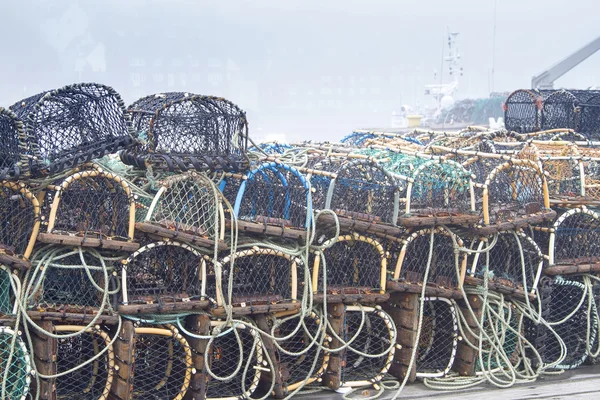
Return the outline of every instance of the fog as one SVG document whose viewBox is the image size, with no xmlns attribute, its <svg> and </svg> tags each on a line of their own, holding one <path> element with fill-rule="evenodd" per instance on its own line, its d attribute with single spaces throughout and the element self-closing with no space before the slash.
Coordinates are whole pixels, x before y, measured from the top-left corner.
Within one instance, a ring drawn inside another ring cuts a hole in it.
<svg viewBox="0 0 600 400">
<path fill-rule="evenodd" d="M 529 86 L 532 77 L 598 36 L 598 6 L 595 0 L 581 0 L 576 3 L 556 0 L 496 0 L 496 14 L 493 0 L 324 0 L 320 1 L 276 0 L 235 1 L 151 0 L 54 1 L 1 1 L 3 59 L 0 65 L 2 80 L 0 104 L 7 107 L 19 99 L 73 82 L 94 81 L 115 87 L 127 105 L 143 95 L 165 91 L 185 91 L 226 97 L 248 112 L 251 137 L 296 141 L 302 139 L 335 140 L 356 128 L 388 125 L 391 113 L 405 103 L 415 107 L 433 104 L 433 100 L 424 95 L 424 84 L 439 83 L 442 54 L 448 30 L 461 32 L 458 38 L 463 72 L 456 98 L 487 97 L 491 91 L 507 91 Z M 556 82 L 555 87 L 582 88 L 600 84 L 600 54 L 596 54 Z M 445 83 L 451 79 L 443 69 L 441 78 Z M 494 20 L 496 27 L 494 51 Z"/>
</svg>

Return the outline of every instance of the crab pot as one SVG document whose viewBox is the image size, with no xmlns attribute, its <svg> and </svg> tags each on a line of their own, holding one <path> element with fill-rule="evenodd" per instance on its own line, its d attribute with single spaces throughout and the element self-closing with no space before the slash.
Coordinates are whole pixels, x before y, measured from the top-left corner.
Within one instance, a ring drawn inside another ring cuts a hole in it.
<svg viewBox="0 0 600 400">
<path fill-rule="evenodd" d="M 458 246 L 463 246 L 462 239 L 443 227 L 422 229 L 406 235 L 401 241 L 402 246 L 398 255 L 392 253 L 392 261 L 386 285 L 388 291 L 399 292 L 422 293 L 422 285 L 427 284 L 425 295 L 451 298 L 458 298 L 462 297 L 459 289 L 463 284 L 465 277 L 467 265 L 467 253 L 461 254 L 455 251 L 455 241 Z M 429 258 L 431 261 L 427 272 Z M 458 264 L 459 271 L 455 271 Z M 427 273 L 427 282 L 424 281 Z"/>
<path fill-rule="evenodd" d="M 21 332 L 7 326 L 2 326 L 0 329 L 0 370 L 3 375 L 3 381 L 0 387 L 0 394 L 2 398 L 20 400 L 24 400 L 29 398 L 31 382 L 33 381 L 32 359 L 24 341 L 21 336 Z"/>
<path fill-rule="evenodd" d="M 331 181 L 335 177 L 337 172 L 345 162 L 349 162 L 347 158 L 331 157 L 315 157 L 309 160 L 309 167 L 302 171 L 306 173 L 311 185 L 313 210 L 322 210 L 326 208 L 327 195 Z"/>
<path fill-rule="evenodd" d="M 411 172 L 412 180 L 408 182 L 408 188 L 404 201 L 404 214 L 399 219 L 400 224 L 407 227 L 418 226 L 431 226 L 443 224 L 470 225 L 477 223 L 479 218 L 475 211 L 473 184 L 470 173 L 460 164 L 452 160 L 434 159 L 423 163 Z"/>
<path fill-rule="evenodd" d="M 4 181 L 0 183 L 0 219 L 2 223 L 0 227 L 0 263 L 10 267 L 15 267 L 21 269 L 25 269 L 29 267 L 29 258 L 32 252 L 39 229 L 40 225 L 40 206 L 37 199 L 24 185 L 20 183 Z"/>
<path fill-rule="evenodd" d="M 589 355 L 586 349 L 586 341 L 589 337 L 589 342 L 592 349 L 597 349 L 598 334 L 597 329 L 598 323 L 595 312 L 588 313 L 588 304 L 587 295 L 596 297 L 594 291 L 586 293 L 585 285 L 581 281 L 559 277 L 551 278 L 544 277 L 541 282 L 542 317 L 551 325 L 552 330 L 540 324 L 536 326 L 533 321 L 529 321 L 527 332 L 527 339 L 532 343 L 539 353 L 545 366 L 557 369 L 571 369 L 579 367 L 587 360 Z M 566 354 L 561 359 L 561 344 L 561 340 L 566 348 Z M 593 304 L 597 307 L 598 299 L 594 298 Z M 581 300 L 585 294 L 586 299 Z"/>
<path fill-rule="evenodd" d="M 35 253 L 32 259 L 32 272 L 27 286 L 22 289 L 26 291 L 27 308 L 31 311 L 54 312 L 85 314 L 100 312 L 109 313 L 113 311 L 116 305 L 116 295 L 119 290 L 119 285 L 116 270 L 123 257 L 93 249 L 80 247 L 46 246 Z"/>
<path fill-rule="evenodd" d="M 10 109 L 25 123 L 25 129 L 28 140 L 27 154 L 32 156 L 31 173 L 35 176 L 53 174 L 72 168 L 96 158 L 100 158 L 107 154 L 115 153 L 132 145 L 134 142 L 130 119 L 125 113 L 125 107 L 119 94 L 109 87 L 94 83 L 80 83 L 66 86 L 62 88 L 41 93 L 15 103 Z"/>
<path fill-rule="evenodd" d="M 553 219 L 557 213 L 550 208 L 548 187 L 545 176 L 538 164 L 531 160 L 513 159 L 498 166 L 491 171 L 483 184 L 477 186 L 480 190 L 475 191 L 476 204 L 481 202 L 481 225 L 476 227 L 476 231 L 481 234 L 492 234 L 500 231 L 525 227 L 531 224 L 541 223 Z"/>
<path fill-rule="evenodd" d="M 304 176 L 294 168 L 287 165 L 274 162 L 264 163 L 247 173 L 246 178 L 242 181 L 235 200 L 234 211 L 237 221 L 238 229 L 242 232 L 297 239 L 306 238 L 306 230 L 310 224 L 312 213 L 312 204 L 309 193 L 310 187 L 308 182 Z"/>
<path fill-rule="evenodd" d="M 56 189 L 45 232 L 38 236 L 39 242 L 75 246 L 94 247 L 122 251 L 135 251 L 139 246 L 134 240 L 135 216 L 136 209 L 134 197 L 127 183 L 118 176 L 98 169 L 79 172 L 72 175 L 65 179 Z"/>
<path fill-rule="evenodd" d="M 30 160 L 25 153 L 31 140 L 27 135 L 23 122 L 11 111 L 0 107 L 0 138 L 3 144 L 2 150 L 0 157 L 0 181 L 10 180 L 25 179 L 29 177 L 30 173 Z"/>
<path fill-rule="evenodd" d="M 580 160 L 570 154 L 566 154 L 562 156 L 544 157 L 541 161 L 543 169 L 548 174 L 547 178 L 549 195 L 553 202 L 562 201 L 572 204 L 576 204 L 582 201 L 591 200 L 590 196 L 586 196 L 584 187 L 585 183 L 585 176 L 584 163 Z"/>
<path fill-rule="evenodd" d="M 549 266 L 543 271 L 549 275 L 564 275 L 600 271 L 600 217 L 596 212 L 582 206 L 564 212 L 554 223 L 548 231 L 548 248 Z M 540 232 L 541 237 L 545 232 Z"/>
<path fill-rule="evenodd" d="M 396 333 L 393 327 L 392 318 L 378 307 L 345 306 L 332 304 L 328 306 L 328 313 L 332 330 L 331 352 L 328 367 L 323 379 L 325 386 L 335 390 L 342 386 L 355 387 L 375 385 L 383 379 L 392 364 L 396 347 Z M 343 345 L 350 342 L 349 346 L 342 349 Z"/>
<path fill-rule="evenodd" d="M 504 106 L 504 117 L 505 125 L 507 130 L 522 133 L 528 133 L 540 130 L 541 121 L 541 115 L 542 99 L 539 93 L 529 90 L 516 90 L 508 96 Z"/>
<path fill-rule="evenodd" d="M 259 329 L 282 339 L 275 340 L 263 335 L 264 351 L 268 354 L 274 365 L 274 371 L 261 376 L 261 387 L 267 391 L 274 382 L 272 394 L 278 398 L 283 398 L 301 386 L 319 382 L 328 365 L 329 354 L 319 347 L 320 340 L 323 334 L 324 325 L 321 319 L 314 313 L 306 317 L 297 316 L 292 318 L 280 317 L 274 315 L 256 315 L 254 319 Z M 324 347 L 328 345 L 328 336 L 323 342 Z M 314 362 L 315 364 L 312 374 L 308 375 Z"/>
<path fill-rule="evenodd" d="M 565 90 L 561 90 L 550 93 L 544 93 L 544 97 L 541 113 L 541 129 L 546 130 L 562 128 L 571 129 L 576 129 L 578 114 L 578 108 L 579 102 L 573 94 Z"/>
<path fill-rule="evenodd" d="M 227 247 L 223 241 L 225 231 L 224 214 L 221 196 L 216 186 L 208 177 L 195 173 L 188 173 L 170 177 L 164 180 L 153 201 L 143 222 L 136 223 L 136 229 L 151 234 L 213 249 L 216 241 L 218 249 L 222 250 Z"/>
<path fill-rule="evenodd" d="M 171 399 L 182 400 L 188 391 L 192 377 L 196 372 L 193 361 L 192 352 L 187 340 L 179 332 L 176 328 L 170 325 L 139 325 L 129 321 L 123 321 L 115 346 L 115 362 L 116 366 L 115 381 L 111 390 L 111 398 L 122 400 L 129 399 Z"/>
<path fill-rule="evenodd" d="M 232 296 L 230 305 L 234 306 L 233 313 L 241 314 L 275 312 L 280 307 L 280 311 L 300 308 L 302 292 L 298 288 L 304 281 L 304 265 L 301 259 L 283 252 L 267 248 L 253 247 L 225 257 L 220 261 L 221 279 L 221 286 L 217 286 L 217 299 L 219 307 L 229 302 L 229 292 Z M 233 265 L 230 264 L 233 258 Z M 230 288 L 230 279 L 232 280 Z M 230 274 L 234 275 L 230 278 Z"/>
<path fill-rule="evenodd" d="M 142 247 L 122 263 L 121 275 L 122 303 L 119 307 L 119 311 L 124 314 L 167 313 L 205 309 L 209 304 L 207 292 L 216 295 L 216 281 L 211 258 L 201 254 L 187 244 L 174 241 L 157 241 Z"/>
<path fill-rule="evenodd" d="M 245 163 L 242 154 L 246 152 L 248 137 L 248 125 L 245 113 L 236 105 L 225 99 L 212 96 L 204 96 L 180 92 L 172 92 L 151 95 L 141 98 L 127 108 L 133 119 L 133 125 L 140 138 L 145 139 L 146 144 L 135 147 L 120 154 L 124 163 L 143 168 L 150 166 L 154 169 L 175 172 L 191 170 L 239 170 L 241 165 Z"/>
<path fill-rule="evenodd" d="M 583 100 L 579 103 L 580 111 L 580 117 L 577 131 L 583 133 L 590 139 L 597 139 L 600 135 L 600 113 L 600 94 L 596 91 L 594 94 Z"/>
<path fill-rule="evenodd" d="M 493 237 L 480 238 L 474 250 L 478 251 L 471 258 L 472 262 L 466 283 L 473 286 L 483 286 L 484 274 L 488 271 L 493 275 L 489 277 L 488 287 L 503 294 L 516 296 L 523 300 L 525 296 L 533 295 L 542 272 L 542 267 L 544 263 L 544 257 L 540 249 L 534 240 L 522 231 L 505 231 L 498 234 L 495 244 L 492 247 Z"/>
<path fill-rule="evenodd" d="M 386 253 L 381 243 L 373 238 L 355 233 L 351 235 L 343 235 L 322 244 L 324 249 L 313 253 L 312 272 L 313 295 L 316 301 L 322 300 L 323 296 L 327 295 L 328 303 L 337 301 L 371 303 L 385 300 L 384 294 L 386 285 L 387 261 Z M 323 277 L 326 273 L 326 288 Z"/>
</svg>

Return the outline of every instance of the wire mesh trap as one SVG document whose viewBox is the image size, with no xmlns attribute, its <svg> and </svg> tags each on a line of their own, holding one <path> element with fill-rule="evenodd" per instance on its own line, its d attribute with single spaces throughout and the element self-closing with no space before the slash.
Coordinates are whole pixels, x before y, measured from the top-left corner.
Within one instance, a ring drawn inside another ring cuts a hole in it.
<svg viewBox="0 0 600 400">
<path fill-rule="evenodd" d="M 29 177 L 30 173 L 30 158 L 27 153 L 28 143 L 32 140 L 27 135 L 25 131 L 23 122 L 11 111 L 0 107 L 0 139 L 3 144 L 0 154 L 0 181 L 21 179 Z"/>
<path fill-rule="evenodd" d="M 141 98 L 130 106 L 128 110 L 132 117 L 134 127 L 145 144 L 122 153 L 121 157 L 124 163 L 144 168 L 150 165 L 154 169 L 171 171 L 204 170 L 214 170 L 237 171 L 243 169 L 247 163 L 243 156 L 247 149 L 247 122 L 245 113 L 234 104 L 225 99 L 211 96 L 203 96 L 178 92 L 151 95 Z"/>
<path fill-rule="evenodd" d="M 541 113 L 541 130 L 547 130 L 560 128 L 577 129 L 577 124 L 579 111 L 577 98 L 571 93 L 565 90 L 562 90 L 549 93 L 545 92 Z"/>
<path fill-rule="evenodd" d="M 262 340 L 250 322 L 234 322 L 234 326 L 227 326 L 219 321 L 212 321 L 210 334 L 215 338 L 207 344 L 205 355 L 205 363 L 203 373 L 206 378 L 206 399 L 238 399 L 244 397 L 250 398 L 258 386 L 262 372 L 267 364 L 264 360 Z"/>
<path fill-rule="evenodd" d="M 313 253 L 312 276 L 313 294 L 327 295 L 329 299 L 338 294 L 361 294 L 384 293 L 386 285 L 387 263 L 387 255 L 382 245 L 376 239 L 355 233 L 350 235 L 343 235 L 329 240 L 322 244 L 323 250 Z M 325 272 L 327 281 L 322 278 Z"/>
<path fill-rule="evenodd" d="M 214 248 L 216 241 L 218 248 L 222 249 L 226 247 L 223 241 L 225 232 L 224 212 L 220 193 L 215 185 L 208 177 L 195 173 L 187 173 L 167 178 L 156 194 L 153 201 L 143 222 L 136 223 L 136 229 L 166 238 L 171 238 L 197 245 Z"/>
<path fill-rule="evenodd" d="M 540 94 L 530 90 L 516 90 L 508 96 L 504 106 L 504 117 L 505 125 L 507 130 L 522 133 L 526 133 L 538 131 L 541 124 L 541 117 L 542 99 Z"/>
<path fill-rule="evenodd" d="M 246 179 L 242 181 L 234 205 L 234 213 L 237 219 L 238 229 L 241 231 L 294 238 L 300 238 L 305 237 L 305 230 L 309 227 L 312 215 L 312 204 L 310 194 L 310 185 L 303 175 L 294 168 L 284 164 L 270 162 L 264 163 L 247 173 Z"/>
<path fill-rule="evenodd" d="M 48 245 L 39 249 L 32 257 L 32 268 L 24 281 L 24 290 L 26 294 L 26 303 L 29 310 L 46 312 L 53 311 L 76 313 L 112 312 L 116 304 L 116 295 L 120 290 L 120 284 L 116 276 L 116 269 L 123 257 L 89 248 L 56 246 Z"/>
<path fill-rule="evenodd" d="M 298 295 L 299 282 L 304 282 L 304 264 L 302 260 L 284 252 L 264 247 L 252 247 L 224 257 L 219 264 L 222 271 L 220 279 L 222 284 L 217 286 L 217 299 L 219 306 L 226 304 L 243 308 L 247 307 L 264 306 L 267 313 L 270 305 L 285 303 L 295 303 L 302 299 Z M 230 263 L 233 258 L 233 265 Z"/>
<path fill-rule="evenodd" d="M 534 240 L 522 231 L 505 231 L 498 234 L 495 243 L 493 238 L 483 238 L 477 242 L 477 247 L 473 249 L 477 251 L 472 257 L 472 262 L 470 270 L 470 276 L 477 279 L 466 279 L 469 284 L 478 286 L 483 284 L 484 276 L 487 272 L 489 280 L 488 286 L 498 292 L 524 297 L 534 292 L 541 275 L 544 259 L 542 252 Z"/>
<path fill-rule="evenodd" d="M 100 170 L 89 170 L 76 173 L 65 179 L 61 185 L 57 187 L 54 194 L 46 231 L 38 236 L 38 240 L 42 242 L 91 247 L 98 247 L 116 250 L 134 251 L 140 246 L 134 241 L 135 215 L 136 208 L 134 197 L 127 183 L 119 176 Z"/>
<path fill-rule="evenodd" d="M 40 225 L 40 206 L 36 197 L 22 184 L 12 182 L 4 181 L 0 183 L 0 263 L 21 268 L 27 268 L 29 265 L 28 259 L 32 252 L 39 229 Z"/>
<path fill-rule="evenodd" d="M 527 332 L 528 340 L 532 343 L 539 353 L 543 362 L 548 369 L 570 369 L 577 368 L 585 362 L 591 350 L 597 348 L 598 323 L 597 319 L 596 300 L 588 303 L 587 297 L 592 295 L 591 288 L 587 288 L 581 281 L 556 277 L 552 279 L 543 278 L 541 285 L 542 316 L 549 325 L 549 327 L 542 324 L 536 325 L 530 322 Z"/>
<path fill-rule="evenodd" d="M 426 294 L 438 294 L 444 297 L 453 297 L 458 294 L 454 292 L 462 286 L 466 274 L 467 262 L 467 254 L 461 254 L 455 251 L 455 241 L 458 246 L 463 246 L 462 239 L 447 229 L 442 227 L 422 229 L 409 234 L 402 240 L 402 246 L 395 265 L 391 265 L 388 275 L 387 289 L 393 291 L 406 291 L 416 293 L 421 293 L 423 284 L 428 285 Z M 427 272 L 427 282 L 424 281 Z"/>
<path fill-rule="evenodd" d="M 124 313 L 173 311 L 195 308 L 202 309 L 208 305 L 207 292 L 216 293 L 216 280 L 213 269 L 206 265 L 211 263 L 211 258 L 203 255 L 193 248 L 186 244 L 173 241 L 160 241 L 151 243 L 141 248 L 124 261 L 121 272 L 122 288 L 122 304 L 118 309 Z"/>
<path fill-rule="evenodd" d="M 20 400 L 24 400 L 28 398 L 32 376 L 32 360 L 24 342 L 21 336 L 21 332 L 16 331 L 9 327 L 5 326 L 0 326 L 0 372 L 2 375 L 2 382 L 0 385 L 0 394 L 2 398 Z"/>
<path fill-rule="evenodd" d="M 25 123 L 25 131 L 29 139 L 27 154 L 31 156 L 31 174 L 35 176 L 57 173 L 65 169 L 73 168 L 80 164 L 126 148 L 132 145 L 134 141 L 129 117 L 125 113 L 125 107 L 119 94 L 110 87 L 94 83 L 81 83 L 66 86 L 62 88 L 41 93 L 15 103 L 10 109 Z"/>
<path fill-rule="evenodd" d="M 581 99 L 579 104 L 580 110 L 579 121 L 577 130 L 585 134 L 590 139 L 598 139 L 600 136 L 600 94 L 596 93 L 584 99 Z"/>
</svg>

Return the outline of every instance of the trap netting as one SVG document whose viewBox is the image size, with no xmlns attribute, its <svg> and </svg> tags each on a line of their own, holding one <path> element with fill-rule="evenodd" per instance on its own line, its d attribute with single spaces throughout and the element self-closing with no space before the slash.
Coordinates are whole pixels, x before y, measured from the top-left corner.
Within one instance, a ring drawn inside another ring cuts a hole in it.
<svg viewBox="0 0 600 400">
<path fill-rule="evenodd" d="M 322 244 L 323 249 L 313 253 L 312 278 L 313 292 L 323 294 L 325 291 L 327 295 L 336 294 L 385 292 L 387 268 L 387 260 L 386 253 L 381 243 L 373 238 L 355 233 L 350 235 L 343 235 L 329 240 Z M 327 275 L 324 283 L 323 275 Z"/>
<path fill-rule="evenodd" d="M 600 216 L 595 212 L 583 206 L 564 212 L 554 223 L 550 232 L 548 254 L 550 267 L 557 266 L 579 265 L 583 264 L 589 266 L 600 262 Z"/>
<path fill-rule="evenodd" d="M 26 134 L 23 123 L 12 111 L 0 107 L 0 139 L 3 145 L 0 151 L 0 181 L 11 179 L 28 178 L 30 173 L 31 154 L 27 154 L 28 144 L 32 140 Z"/>
<path fill-rule="evenodd" d="M 153 234 L 211 248 L 214 247 L 215 242 L 223 240 L 225 232 L 224 212 L 220 193 L 217 187 L 208 177 L 193 172 L 174 176 L 164 179 L 163 184 L 156 194 L 143 222 L 136 224 L 136 229 Z"/>
<path fill-rule="evenodd" d="M 463 247 L 462 239 L 443 227 L 418 230 L 410 234 L 403 240 L 403 244 L 395 266 L 393 266 L 393 281 L 419 285 L 425 284 L 448 289 L 457 289 L 462 286 L 466 272 L 467 262 L 467 254 L 461 254 L 455 250 L 455 241 L 458 246 Z M 423 281 L 428 270 L 427 282 Z"/>
<path fill-rule="evenodd" d="M 536 92 L 528 90 L 517 90 L 509 95 L 504 105 L 504 119 L 506 130 L 522 133 L 534 132 L 540 130 L 541 118 L 542 99 L 540 94 Z"/>
<path fill-rule="evenodd" d="M 206 378 L 206 399 L 217 399 L 251 397 L 257 387 L 261 377 L 262 369 L 265 365 L 263 353 L 263 346 L 259 335 L 249 321 L 236 321 L 231 325 L 225 325 L 219 321 L 212 321 L 210 334 L 214 337 L 208 342 L 205 353 L 205 363 L 203 373 Z"/>
<path fill-rule="evenodd" d="M 110 87 L 94 83 L 83 83 L 65 86 L 59 89 L 45 92 L 20 101 L 11 106 L 11 110 L 24 122 L 27 135 L 30 139 L 27 154 L 31 156 L 31 173 L 35 176 L 57 173 L 65 169 L 73 168 L 80 164 L 126 148 L 132 145 L 134 141 L 130 118 L 126 114 L 123 102 L 119 94 Z"/>
<path fill-rule="evenodd" d="M 310 196 L 310 184 L 303 175 L 294 168 L 287 165 L 273 162 L 264 163 L 250 171 L 246 175 L 246 179 L 242 181 L 234 205 L 234 213 L 237 218 L 240 229 L 269 234 L 278 234 L 285 236 L 285 231 L 290 229 L 299 230 L 306 230 L 310 224 L 312 213 L 312 202 Z M 278 227 L 280 232 L 266 230 L 267 225 Z"/>
<path fill-rule="evenodd" d="M 203 170 L 239 170 L 245 163 L 243 156 L 247 149 L 247 122 L 245 113 L 234 104 L 225 99 L 211 96 L 204 96 L 185 93 L 173 92 L 147 96 L 138 100 L 129 107 L 135 128 L 144 144 L 120 155 L 124 163 L 143 168 L 150 166 L 155 169 L 172 171 Z"/>
<path fill-rule="evenodd" d="M 542 316 L 550 326 L 530 324 L 528 330 L 528 338 L 538 351 L 546 368 L 565 369 L 570 369 L 578 367 L 588 358 L 590 351 L 597 348 L 598 323 L 597 318 L 596 301 L 588 302 L 588 297 L 593 295 L 590 288 L 579 280 L 565 279 L 559 276 L 552 279 L 543 278 L 541 285 Z"/>
<path fill-rule="evenodd" d="M 391 316 L 377 308 L 357 306 L 348 306 L 345 311 L 342 335 L 343 342 L 349 346 L 342 353 L 341 385 L 350 387 L 371 385 L 382 380 L 390 367 L 394 357 L 396 338 L 396 332 Z"/>
<path fill-rule="evenodd" d="M 579 105 L 580 109 L 580 116 L 578 127 L 578 131 L 583 133 L 590 139 L 598 139 L 600 135 L 600 94 L 595 94 L 581 101 Z"/>
<path fill-rule="evenodd" d="M 482 239 L 477 244 L 476 252 L 472 257 L 472 263 L 470 273 L 473 277 L 484 279 L 484 275 L 489 272 L 488 277 L 493 284 L 527 293 L 533 291 L 536 287 L 541 274 L 544 261 L 544 257 L 540 249 L 534 240 L 522 231 L 505 231 L 499 233 L 493 244 L 494 238 L 490 237 Z"/>
<path fill-rule="evenodd" d="M 39 229 L 40 223 L 40 206 L 37 199 L 24 185 L 17 183 L 4 181 L 0 183 L 0 262 L 9 266 L 16 265 L 24 266 L 28 265 L 27 260 L 32 252 Z"/>
<path fill-rule="evenodd" d="M 456 310 L 453 302 L 445 298 L 431 297 L 425 297 L 423 304 L 423 319 L 420 337 L 418 339 L 418 345 L 416 363 L 416 376 L 420 378 L 432 378 L 445 376 L 453 366 L 456 356 L 459 334 Z"/>
<path fill-rule="evenodd" d="M 65 179 L 56 189 L 52 197 L 53 201 L 48 219 L 47 232 L 39 235 L 39 240 L 44 242 L 107 248 L 118 250 L 134 251 L 140 246 L 133 242 L 135 225 L 135 200 L 128 184 L 119 176 L 100 170 L 89 170 L 76 173 Z"/>
<path fill-rule="evenodd" d="M 112 385 L 115 362 L 115 357 L 107 327 L 96 326 L 85 330 L 85 326 L 66 325 L 54 325 L 55 334 L 64 335 L 79 332 L 76 336 L 57 338 L 54 358 L 56 375 L 67 374 L 55 377 L 56 399 L 67 400 L 88 400 L 107 399 Z M 91 360 L 92 361 L 84 365 L 84 363 Z"/>
<path fill-rule="evenodd" d="M 579 111 L 577 98 L 572 94 L 564 89 L 556 92 L 546 93 L 548 92 L 543 93 L 544 97 L 541 113 L 541 129 L 546 130 L 562 128 L 572 129 L 576 129 Z"/>
<path fill-rule="evenodd" d="M 220 306 L 224 304 L 246 306 L 275 304 L 285 302 L 294 302 L 299 300 L 298 291 L 299 282 L 304 283 L 304 264 L 301 259 L 283 252 L 264 247 L 252 247 L 224 257 L 219 263 L 221 271 L 220 277 L 221 285 L 217 285 L 217 301 Z M 230 263 L 233 258 L 233 265 Z"/>
<path fill-rule="evenodd" d="M 0 386 L 0 396 L 7 399 L 24 400 L 28 398 L 32 376 L 32 360 L 24 342 L 21 337 L 21 333 L 15 331 L 11 328 L 3 326 L 0 329 L 0 372 L 2 379 Z"/>
<path fill-rule="evenodd" d="M 113 311 L 116 299 L 115 295 L 121 290 L 119 281 L 116 276 L 116 268 L 124 257 L 87 248 L 58 246 L 47 245 L 41 248 L 32 256 L 32 268 L 25 277 L 23 289 L 26 295 L 26 302 L 29 309 L 37 311 L 58 311 L 82 313 L 91 311 L 106 312 Z"/>
<path fill-rule="evenodd" d="M 337 175 L 331 182 L 328 190 L 325 208 L 333 210 L 338 216 L 343 218 L 363 220 L 371 222 L 380 222 L 385 224 L 396 225 L 399 211 L 399 201 L 400 193 L 404 191 L 407 187 L 402 187 L 402 183 L 380 165 L 372 161 L 364 160 L 356 160 L 346 163 L 337 171 Z"/>
<path fill-rule="evenodd" d="M 130 256 L 124 263 L 121 271 L 122 289 L 122 301 L 124 305 L 147 304 L 153 304 L 162 305 L 167 303 L 198 302 L 206 298 L 207 292 L 216 293 L 214 273 L 210 276 L 211 268 L 206 266 L 211 263 L 211 258 L 201 254 L 193 248 L 186 244 L 174 241 L 157 241 L 144 246 Z"/>
<path fill-rule="evenodd" d="M 302 172 L 307 173 L 307 178 L 309 179 L 312 192 L 312 205 L 314 210 L 321 210 L 326 208 L 327 195 L 332 179 L 335 178 L 335 172 L 338 171 L 346 160 L 345 158 L 330 157 L 324 158 L 317 158 L 313 158 L 314 164 L 308 169 L 303 170 Z"/>
<path fill-rule="evenodd" d="M 131 399 L 172 399 L 181 400 L 188 390 L 194 367 L 192 357 L 192 351 L 186 339 L 171 325 L 160 325 L 154 326 L 148 325 L 135 327 L 135 337 L 132 358 L 133 366 L 130 381 L 132 385 Z"/>
<path fill-rule="evenodd" d="M 583 166 L 581 160 L 574 156 L 568 148 L 561 156 L 541 157 L 540 161 L 543 169 L 547 174 L 547 181 L 550 199 L 575 199 L 585 196 L 585 192 L 583 189 L 585 182 L 585 177 L 581 173 Z"/>
</svg>

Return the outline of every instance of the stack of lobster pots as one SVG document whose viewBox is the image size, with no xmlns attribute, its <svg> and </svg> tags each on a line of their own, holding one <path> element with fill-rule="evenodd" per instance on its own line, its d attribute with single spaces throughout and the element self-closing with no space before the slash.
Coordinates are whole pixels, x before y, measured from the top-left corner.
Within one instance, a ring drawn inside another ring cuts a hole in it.
<svg viewBox="0 0 600 400">
<path fill-rule="evenodd" d="M 304 389 L 342 390 L 371 387 L 380 392 L 388 379 L 404 382 L 423 380 L 431 387 L 458 387 L 487 381 L 503 386 L 535 379 L 544 371 L 573 368 L 594 360 L 599 352 L 598 313 L 600 258 L 600 144 L 589 140 L 600 121 L 594 118 L 593 93 L 576 92 L 587 111 L 574 127 L 547 122 L 552 114 L 562 118 L 556 95 L 540 95 L 524 106 L 522 90 L 506 101 L 507 124 L 521 120 L 520 129 L 493 131 L 476 126 L 453 134 L 416 130 L 402 133 L 355 131 L 339 143 L 251 144 L 245 112 L 224 98 L 180 92 L 151 94 L 127 106 L 111 87 L 91 83 L 73 85 L 35 95 L 0 111 L 0 135 L 5 144 L 0 161 L 0 343 L 3 398 L 76 399 L 201 399 L 289 397 Z"/>
</svg>

